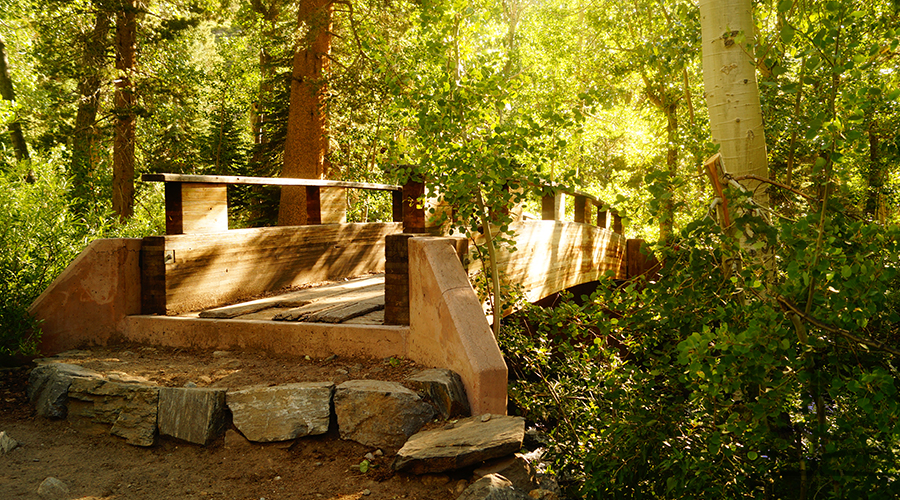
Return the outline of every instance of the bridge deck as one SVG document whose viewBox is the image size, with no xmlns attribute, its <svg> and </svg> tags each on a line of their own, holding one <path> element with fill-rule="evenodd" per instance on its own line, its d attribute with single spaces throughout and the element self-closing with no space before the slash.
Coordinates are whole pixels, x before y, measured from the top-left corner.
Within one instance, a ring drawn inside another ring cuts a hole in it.
<svg viewBox="0 0 900 500">
<path fill-rule="evenodd" d="M 226 319 L 291 321 L 317 323 L 372 325 L 383 325 L 385 297 L 384 274 L 375 274 L 358 278 L 326 282 L 303 288 L 291 290 L 257 299 L 244 301 L 220 307 L 184 313 L 178 316 L 206 319 Z"/>
</svg>

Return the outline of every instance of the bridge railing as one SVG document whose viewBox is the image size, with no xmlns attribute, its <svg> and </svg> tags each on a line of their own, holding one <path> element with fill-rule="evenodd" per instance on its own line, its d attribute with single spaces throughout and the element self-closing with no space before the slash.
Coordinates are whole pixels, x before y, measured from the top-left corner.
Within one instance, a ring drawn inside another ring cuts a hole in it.
<svg viewBox="0 0 900 500">
<path fill-rule="evenodd" d="M 416 230 L 420 216 L 415 213 L 415 202 L 419 193 L 413 187 L 385 184 L 338 181 L 313 179 L 224 176 L 158 173 L 142 175 L 142 180 L 146 182 L 165 182 L 166 235 L 191 234 L 228 231 L 228 218 L 227 187 L 235 185 L 255 185 L 305 188 L 307 220 L 309 225 L 346 222 L 346 189 L 354 189 L 390 192 L 392 199 L 392 218 L 394 222 L 404 222 L 404 230 Z"/>
<path fill-rule="evenodd" d="M 592 195 L 556 184 L 552 184 L 541 188 L 552 192 L 541 196 L 541 214 L 543 220 L 565 220 L 565 212 L 566 206 L 565 197 L 570 195 L 574 200 L 574 222 L 590 224 L 603 228 L 611 229 L 615 233 L 622 234 L 623 230 L 622 219 L 618 211 L 612 208 L 607 204 Z"/>
</svg>

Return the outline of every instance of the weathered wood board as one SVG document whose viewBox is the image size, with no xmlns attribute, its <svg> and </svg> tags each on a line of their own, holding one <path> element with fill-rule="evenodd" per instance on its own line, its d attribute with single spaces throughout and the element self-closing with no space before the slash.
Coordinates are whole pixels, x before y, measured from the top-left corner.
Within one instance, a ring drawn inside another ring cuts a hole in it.
<svg viewBox="0 0 900 500">
<path fill-rule="evenodd" d="M 402 223 L 369 223 L 241 229 L 206 235 L 170 235 L 144 238 L 142 250 L 142 310 L 144 314 L 174 314 L 211 308 L 246 297 L 302 284 L 384 271 L 384 236 L 402 231 Z"/>
<path fill-rule="evenodd" d="M 505 278 L 522 286 L 526 293 L 526 299 L 532 302 L 551 294 L 580 284 L 598 280 L 611 270 L 616 278 L 624 278 L 627 271 L 624 265 L 626 252 L 626 238 L 609 230 L 590 225 L 546 220 L 514 223 L 509 227 L 515 232 L 516 252 L 511 252 L 503 247 L 498 253 L 498 265 Z M 470 273 L 480 269 L 481 263 L 474 259 L 469 268 Z"/>
<path fill-rule="evenodd" d="M 326 297 L 303 306 L 275 315 L 272 319 L 278 321 L 295 321 L 328 322 L 334 323 L 341 322 L 340 318 L 349 319 L 384 307 L 384 283 L 356 290 Z M 359 304 L 366 304 L 374 307 L 358 309 L 348 309 L 342 312 L 338 311 Z"/>
<path fill-rule="evenodd" d="M 384 274 L 361 278 L 318 286 L 254 300 L 206 310 L 199 312 L 199 318 L 228 319 L 243 316 L 271 308 L 294 308 L 306 305 L 316 300 L 361 288 L 384 283 Z"/>
</svg>

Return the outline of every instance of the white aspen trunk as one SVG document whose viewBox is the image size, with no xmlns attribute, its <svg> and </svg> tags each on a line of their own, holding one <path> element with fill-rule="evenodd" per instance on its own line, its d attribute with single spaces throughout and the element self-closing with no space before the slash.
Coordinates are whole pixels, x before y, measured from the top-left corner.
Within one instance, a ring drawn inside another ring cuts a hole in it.
<svg viewBox="0 0 900 500">
<path fill-rule="evenodd" d="M 709 108 L 711 135 L 714 143 L 719 144 L 725 171 L 735 176 L 753 175 L 768 179 L 768 170 L 765 137 L 755 69 L 756 65 L 747 48 L 753 46 L 754 34 L 751 0 L 699 0 L 702 36 L 703 73 L 706 100 Z M 754 199 L 759 205 L 768 206 L 766 184 L 753 181 L 741 181 L 745 186 L 754 191 Z"/>
</svg>

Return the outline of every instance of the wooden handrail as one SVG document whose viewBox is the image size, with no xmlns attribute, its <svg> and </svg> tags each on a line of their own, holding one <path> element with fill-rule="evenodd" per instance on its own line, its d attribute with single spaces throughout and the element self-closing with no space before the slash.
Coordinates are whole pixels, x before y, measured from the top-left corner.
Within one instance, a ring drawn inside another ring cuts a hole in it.
<svg viewBox="0 0 900 500">
<path fill-rule="evenodd" d="M 360 189 L 390 191 L 399 191 L 403 188 L 398 185 L 337 181 L 316 179 L 254 177 L 200 175 L 186 174 L 155 173 L 155 174 L 142 174 L 142 180 L 148 182 L 175 182 L 201 184 L 261 185 L 288 186 L 326 187 Z"/>
<path fill-rule="evenodd" d="M 343 196 L 334 190 L 357 189 L 391 192 L 393 222 L 404 222 L 404 228 L 416 228 L 416 224 L 408 222 L 420 219 L 411 214 L 416 210 L 414 199 L 405 187 L 396 185 L 312 179 L 203 175 L 160 173 L 142 174 L 143 182 L 165 182 L 166 231 L 168 235 L 228 231 L 227 186 L 232 185 L 262 185 L 306 188 L 306 202 L 307 224 L 320 224 L 324 222 L 339 222 L 344 220 L 344 210 L 329 211 L 330 217 L 323 218 L 323 205 L 327 198 L 332 200 L 331 206 L 345 205 L 346 201 L 340 202 Z M 332 192 L 331 196 L 326 196 L 326 192 Z"/>
</svg>

